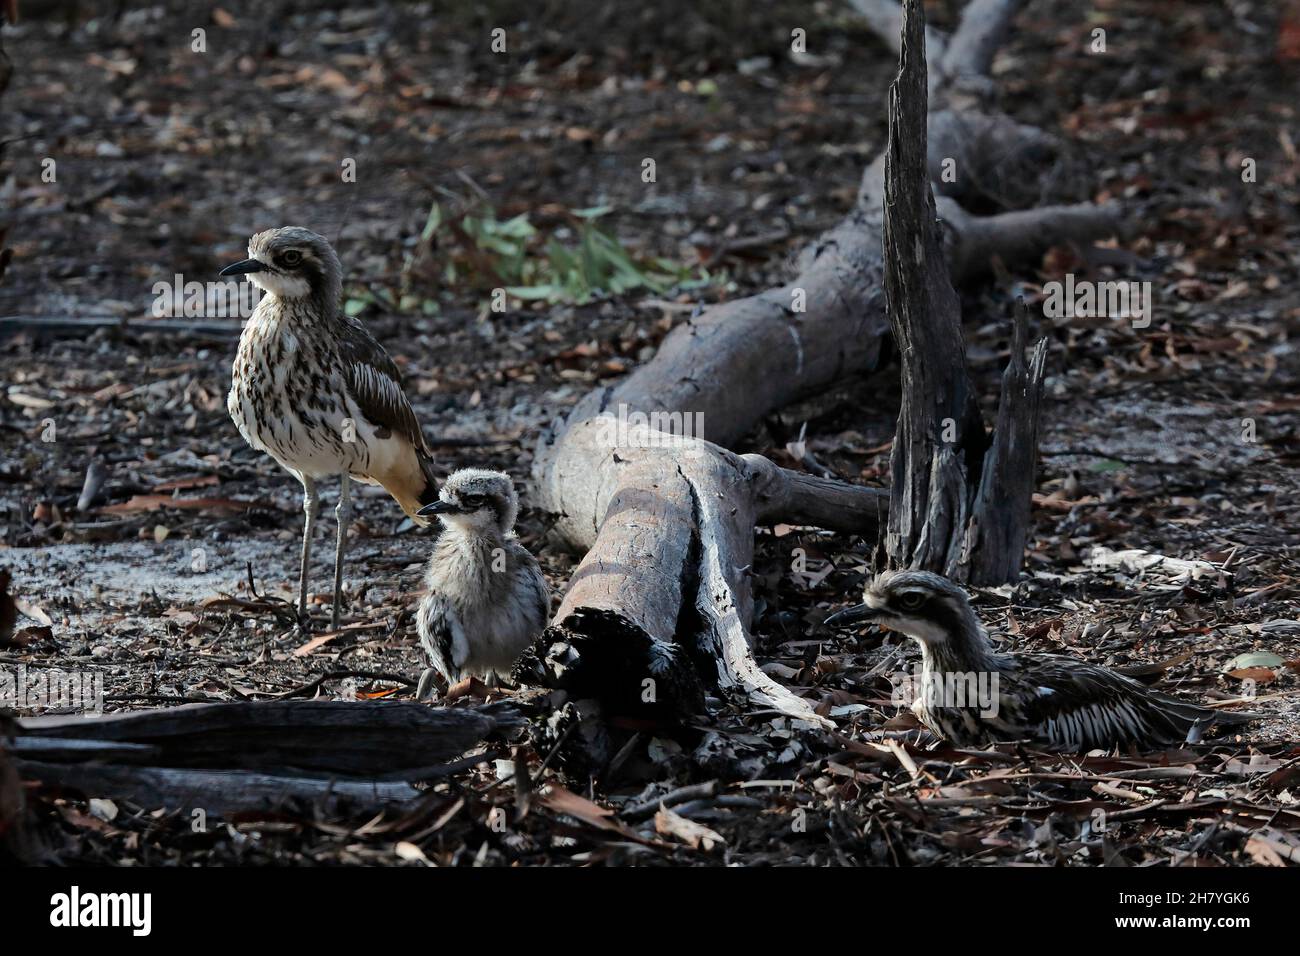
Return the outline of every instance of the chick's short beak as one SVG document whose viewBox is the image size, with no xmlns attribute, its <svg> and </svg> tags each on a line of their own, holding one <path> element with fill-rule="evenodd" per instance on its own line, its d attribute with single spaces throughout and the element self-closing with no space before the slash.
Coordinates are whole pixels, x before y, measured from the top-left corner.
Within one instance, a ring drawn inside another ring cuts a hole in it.
<svg viewBox="0 0 1300 956">
<path fill-rule="evenodd" d="M 878 616 L 879 612 L 865 604 L 859 604 L 841 610 L 831 615 L 825 620 L 824 625 L 832 627 L 846 627 L 872 620 Z"/>
<path fill-rule="evenodd" d="M 420 517 L 428 517 L 440 514 L 457 513 L 460 509 L 456 504 L 439 499 L 421 508 L 417 513 Z"/>
<path fill-rule="evenodd" d="M 219 274 L 221 276 L 241 275 L 262 271 L 266 268 L 262 262 L 254 258 L 251 258 L 229 265 L 221 270 Z"/>
</svg>

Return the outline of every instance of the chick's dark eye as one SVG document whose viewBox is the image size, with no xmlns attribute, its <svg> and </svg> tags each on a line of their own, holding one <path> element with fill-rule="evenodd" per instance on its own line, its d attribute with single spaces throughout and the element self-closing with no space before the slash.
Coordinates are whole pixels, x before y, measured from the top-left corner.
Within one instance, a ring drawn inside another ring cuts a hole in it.
<svg viewBox="0 0 1300 956">
<path fill-rule="evenodd" d="M 288 250 L 281 255 L 281 261 L 284 265 L 291 266 L 295 266 L 301 262 L 302 258 L 302 253 L 297 250 Z"/>
<path fill-rule="evenodd" d="M 484 503 L 484 496 L 480 495 L 468 495 L 462 497 L 462 502 L 467 506 L 471 508 L 480 508 Z"/>
<path fill-rule="evenodd" d="M 908 592 L 901 595 L 898 599 L 898 604 L 902 609 L 912 611 L 919 609 L 925 603 L 925 599 L 924 595 L 918 592 Z"/>
</svg>

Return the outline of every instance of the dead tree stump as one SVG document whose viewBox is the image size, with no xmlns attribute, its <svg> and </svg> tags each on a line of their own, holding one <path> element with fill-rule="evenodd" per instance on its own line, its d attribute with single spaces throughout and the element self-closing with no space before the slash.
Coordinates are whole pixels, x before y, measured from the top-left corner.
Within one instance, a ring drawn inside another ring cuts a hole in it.
<svg viewBox="0 0 1300 956">
<path fill-rule="evenodd" d="M 934 570 L 956 580 L 999 585 L 1013 579 L 1020 569 L 1032 495 L 1038 413 L 1047 342 L 1038 342 L 1030 369 L 1026 369 L 1023 356 L 1028 319 L 1020 306 L 991 449 L 967 366 L 959 301 L 950 279 L 927 166 L 928 97 L 923 8 L 914 0 L 908 0 L 900 48 L 900 73 L 890 90 L 888 143 L 885 167 L 885 286 L 890 322 L 902 365 L 902 399 L 891 463 L 892 492 L 885 545 L 891 566 Z"/>
<path fill-rule="evenodd" d="M 281 700 L 197 704 L 108 715 L 91 721 L 80 715 L 34 717 L 17 722 L 9 748 L 18 776 L 48 788 L 85 795 L 126 799 L 145 807 L 200 807 L 215 814 L 276 807 L 287 801 L 341 801 L 366 808 L 413 800 L 421 793 L 410 782 L 439 777 L 459 767 L 455 759 L 489 738 L 512 734 L 524 722 L 515 708 L 505 703 L 465 707 L 430 707 L 412 702 L 293 701 Z M 3 765 L 0 761 L 0 822 L 6 818 Z"/>
</svg>

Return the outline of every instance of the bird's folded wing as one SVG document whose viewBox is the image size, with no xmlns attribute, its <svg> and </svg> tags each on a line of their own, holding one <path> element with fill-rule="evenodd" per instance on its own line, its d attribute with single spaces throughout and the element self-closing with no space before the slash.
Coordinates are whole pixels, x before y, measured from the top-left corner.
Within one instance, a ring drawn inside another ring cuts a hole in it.
<svg viewBox="0 0 1300 956">
<path fill-rule="evenodd" d="M 1191 703 L 1153 694 L 1142 685 L 1122 675 L 1072 659 L 1045 656 L 1034 659 L 1015 674 L 1018 685 L 1015 695 L 1027 724 L 1042 727 L 1052 726 L 1062 735 L 1076 734 L 1087 739 L 1120 741 L 1158 739 L 1174 742 L 1182 741 L 1202 709 Z"/>
<path fill-rule="evenodd" d="M 427 445 L 414 411 L 402 388 L 400 372 L 396 364 L 365 328 L 348 320 L 344 324 L 340 350 L 343 362 L 348 371 L 347 391 L 367 420 L 377 428 L 386 429 L 404 438 L 419 450 L 427 451 Z"/>
<path fill-rule="evenodd" d="M 541 627 L 545 628 L 550 622 L 550 590 L 548 582 L 537 565 L 533 563 L 530 568 L 529 581 L 533 594 L 533 598 L 539 609 L 539 616 Z"/>
<path fill-rule="evenodd" d="M 417 620 L 417 628 L 423 646 L 436 669 L 445 675 L 458 673 L 468 657 L 468 646 L 455 610 L 442 594 L 430 592 L 422 601 Z"/>
</svg>

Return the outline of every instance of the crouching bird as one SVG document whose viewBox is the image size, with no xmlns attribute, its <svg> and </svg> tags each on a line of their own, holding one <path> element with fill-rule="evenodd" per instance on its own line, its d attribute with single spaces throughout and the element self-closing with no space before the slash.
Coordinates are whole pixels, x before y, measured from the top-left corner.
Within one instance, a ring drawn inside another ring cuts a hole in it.
<svg viewBox="0 0 1300 956">
<path fill-rule="evenodd" d="M 516 659 L 546 628 L 550 611 L 549 587 L 534 556 L 519 543 L 513 531 L 519 504 L 510 476 L 500 472 L 471 468 L 455 471 L 444 483 L 438 500 L 420 509 L 421 516 L 436 516 L 444 527 L 429 562 L 425 580 L 427 591 L 417 610 L 417 631 L 432 666 L 421 677 L 417 694 L 422 700 L 429 695 L 435 670 L 451 685 L 470 675 L 494 683 L 508 675 Z"/>
<path fill-rule="evenodd" d="M 825 624 L 841 626 L 870 621 L 914 638 L 921 647 L 923 662 L 921 684 L 912 709 L 934 734 L 961 746 L 980 746 L 999 741 L 1027 740 L 1055 751 L 1077 751 L 1128 745 L 1145 748 L 1195 741 L 1213 724 L 1232 725 L 1258 719 L 1259 715 L 1221 712 L 1155 691 L 1119 673 L 1063 655 L 996 654 L 964 591 L 938 574 L 920 571 L 894 571 L 879 575 L 864 589 L 864 603 L 832 614 Z"/>
<path fill-rule="evenodd" d="M 438 497 L 430 449 L 402 386 L 398 367 L 361 322 L 341 312 L 341 263 L 325 238 L 303 227 L 289 226 L 258 233 L 248 243 L 249 258 L 222 269 L 221 276 L 246 275 L 265 293 L 243 330 L 233 368 L 227 410 L 248 444 L 270 455 L 302 484 L 305 516 L 300 569 L 298 616 L 304 625 L 312 536 L 319 509 L 316 482 L 337 475 L 342 483 L 336 513 L 338 521 L 331 627 L 339 627 L 343 565 L 350 514 L 350 481 L 382 485 L 412 518 L 426 525 L 418 510 Z"/>
</svg>

